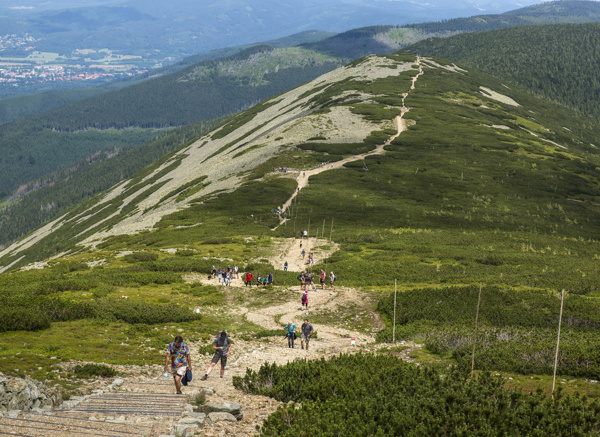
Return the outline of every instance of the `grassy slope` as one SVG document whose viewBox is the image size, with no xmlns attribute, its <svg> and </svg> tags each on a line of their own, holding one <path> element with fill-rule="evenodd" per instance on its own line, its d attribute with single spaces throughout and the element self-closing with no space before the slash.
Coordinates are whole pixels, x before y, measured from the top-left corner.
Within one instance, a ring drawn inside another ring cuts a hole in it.
<svg viewBox="0 0 600 437">
<path fill-rule="evenodd" d="M 433 39 L 417 43 L 405 49 L 407 51 L 446 58 L 496 76 L 527 88 L 533 93 L 562 103 L 591 116 L 600 115 L 600 82 L 597 76 L 596 54 L 600 47 L 600 25 L 596 23 L 586 24 L 566 24 L 529 27 L 520 27 L 468 34 L 457 35 L 446 39 Z"/>
<path fill-rule="evenodd" d="M 221 295 L 210 288 L 193 290 L 190 285 L 153 279 L 154 272 L 206 271 L 213 257 L 226 257 L 249 263 L 269 250 L 272 236 L 289 237 L 312 222 L 311 235 L 325 220 L 327 231 L 334 219 L 333 238 L 342 248 L 327 260 L 327 269 L 335 271 L 341 284 L 388 292 L 397 276 L 401 291 L 430 285 L 433 289 L 482 282 L 514 294 L 563 288 L 583 294 L 586 302 L 594 303 L 600 296 L 596 288 L 600 228 L 596 220 L 600 187 L 595 168 L 600 164 L 595 149 L 588 144 L 600 133 L 598 124 L 547 101 L 535 99 L 526 92 L 474 71 L 462 75 L 439 68 L 427 68 L 406 102 L 411 108 L 406 117 L 416 122 L 388 147 L 385 155 L 367 159 L 368 172 L 361 162 L 350 164 L 344 169 L 315 176 L 298 198 L 294 220 L 272 232 L 273 221 L 268 211 L 292 193 L 293 185 L 284 180 L 259 178 L 275 165 L 286 164 L 287 156 L 276 157 L 253 172 L 251 181 L 232 193 L 225 193 L 165 218 L 154 231 L 111 239 L 95 252 L 84 252 L 71 259 L 79 261 L 105 260 L 106 266 L 87 269 L 68 268 L 74 261 L 60 260 L 54 270 L 2 274 L 3 286 L 13 296 L 46 289 L 49 297 L 85 302 L 123 294 L 142 297 L 147 304 L 161 303 L 163 299 L 185 306 L 186 293 L 194 293 L 210 308 Z M 74 330 L 82 334 L 87 358 L 115 363 L 129 360 L 117 348 L 107 348 L 105 338 L 127 333 L 141 360 L 154 354 L 151 348 L 164 341 L 164 323 L 136 326 L 118 320 L 105 324 L 105 332 L 95 333 L 96 320 L 84 319 L 54 323 L 44 334 L 8 333 L 0 335 L 0 369 L 6 370 L 24 338 L 34 346 L 24 355 L 23 369 L 32 368 L 43 359 L 43 374 L 54 365 L 49 357 L 59 355 L 63 360 L 82 357 L 60 339 Z M 319 98 L 330 102 L 342 88 L 381 94 L 372 106 L 359 108 L 374 120 L 390 118 L 386 105 L 398 103 L 397 93 L 407 87 L 405 76 L 371 82 L 344 82 Z M 145 250 L 158 253 L 158 260 L 130 265 L 114 255 L 122 249 Z M 514 107 L 486 97 L 479 90 L 482 85 L 515 99 L 521 106 Z M 181 325 L 189 337 L 191 332 L 209 333 L 214 326 L 208 318 Z M 32 248 L 31 254 L 64 244 L 65 236 L 57 235 Z M 159 248 L 188 247 L 185 255 L 164 255 Z M 306 155 L 306 165 L 331 156 L 322 151 Z M 106 289 L 116 278 L 132 276 L 129 283 Z M 294 275 L 275 274 L 285 283 L 294 283 Z M 586 341 L 596 344 L 596 333 L 592 331 Z M 335 153 L 350 152 L 335 144 Z M 547 139 L 568 148 L 559 148 L 543 140 Z M 55 284 L 58 291 L 52 291 L 47 284 Z"/>
</svg>

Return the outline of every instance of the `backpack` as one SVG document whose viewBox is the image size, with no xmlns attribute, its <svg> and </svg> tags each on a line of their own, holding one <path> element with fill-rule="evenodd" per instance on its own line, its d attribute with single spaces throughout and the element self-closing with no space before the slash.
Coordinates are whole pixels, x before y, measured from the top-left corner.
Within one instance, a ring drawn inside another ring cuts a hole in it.
<svg viewBox="0 0 600 437">
<path fill-rule="evenodd" d="M 307 294 L 303 294 L 302 297 L 302 303 L 306 303 L 308 301 L 308 297 Z"/>
</svg>

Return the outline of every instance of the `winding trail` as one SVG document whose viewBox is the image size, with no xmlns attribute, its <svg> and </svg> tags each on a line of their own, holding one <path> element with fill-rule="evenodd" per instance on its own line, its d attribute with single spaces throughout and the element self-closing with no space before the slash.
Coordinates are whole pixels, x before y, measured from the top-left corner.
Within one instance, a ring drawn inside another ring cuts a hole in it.
<svg viewBox="0 0 600 437">
<path fill-rule="evenodd" d="M 383 154 L 385 146 L 387 146 L 403 132 L 406 130 L 406 122 L 403 117 L 406 113 L 410 111 L 410 108 L 405 106 L 405 100 L 411 91 L 415 89 L 416 82 L 420 76 L 424 74 L 420 57 L 417 57 L 416 62 L 420 70 L 412 79 L 410 88 L 408 92 L 402 94 L 402 106 L 400 110 L 400 114 L 394 120 L 394 124 L 397 131 L 394 135 L 387 139 L 383 144 L 379 145 L 373 150 L 369 152 L 357 155 L 347 157 L 339 161 L 312 169 L 304 171 L 300 171 L 297 177 L 297 188 L 287 201 L 283 204 L 282 209 L 283 212 L 287 211 L 298 194 L 304 187 L 308 186 L 310 177 L 326 171 L 342 168 L 347 163 L 365 159 L 366 157 Z M 276 227 L 272 229 L 274 230 L 289 219 L 280 216 L 280 224 Z"/>
</svg>

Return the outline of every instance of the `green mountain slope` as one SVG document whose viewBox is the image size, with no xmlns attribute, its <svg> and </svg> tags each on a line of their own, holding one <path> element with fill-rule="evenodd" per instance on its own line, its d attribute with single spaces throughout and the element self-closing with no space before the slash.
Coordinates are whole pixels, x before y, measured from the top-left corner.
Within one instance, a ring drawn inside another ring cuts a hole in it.
<svg viewBox="0 0 600 437">
<path fill-rule="evenodd" d="M 405 51 L 443 57 L 469 66 L 523 86 L 535 94 L 540 95 L 592 116 L 598 116 L 600 112 L 600 80 L 597 73 L 597 59 L 596 54 L 600 48 L 600 25 L 596 23 L 586 24 L 566 24 L 529 27 L 520 27 L 468 34 L 457 35 L 447 39 L 435 39 L 419 42 L 405 49 Z"/>
<path fill-rule="evenodd" d="M 218 326 L 226 326 L 251 351 L 258 336 L 280 336 L 281 329 L 268 331 L 284 318 L 308 314 L 327 341 L 318 344 L 321 358 L 335 347 L 363 323 L 373 338 L 373 317 L 358 303 L 364 298 L 376 299 L 381 317 L 378 341 L 389 342 L 395 313 L 396 339 L 407 342 L 390 350 L 363 343 L 360 347 L 397 354 L 410 346 L 412 359 L 439 363 L 437 369 L 406 367 L 407 386 L 391 388 L 387 398 L 419 385 L 438 387 L 447 381 L 449 393 L 471 393 L 475 383 L 492 384 L 496 393 L 514 404 L 522 395 L 499 390 L 508 382 L 490 377 L 488 371 L 509 374 L 529 390 L 552 373 L 560 289 L 566 290 L 558 374 L 598 395 L 593 380 L 600 370 L 600 318 L 597 313 L 600 192 L 598 143 L 600 123 L 489 75 L 436 58 L 398 54 L 363 58 L 243 111 L 198 139 L 150 165 L 136 175 L 88 201 L 0 252 L 4 272 L 0 277 L 0 358 L 0 369 L 10 369 L 12 358 L 24 341 L 31 346 L 20 355 L 19 367 L 50 375 L 57 346 L 60 358 L 113 363 L 148 364 L 176 325 L 188 339 L 209 338 Z M 285 400 L 302 399 L 303 407 L 290 410 L 304 421 L 310 400 L 286 383 L 300 368 L 335 373 L 331 387 L 343 387 L 336 361 L 297 362 L 288 368 L 270 365 L 235 382 L 240 389 Z M 541 393 L 533 397 L 540 423 L 523 419 L 523 430 L 560 435 L 563 405 L 582 410 L 583 397 L 546 399 Z M 336 289 L 311 291 L 311 304 L 321 302 L 320 312 L 298 313 L 298 271 L 283 271 L 284 258 L 298 269 L 336 272 Z M 212 266 L 232 263 L 255 273 L 273 272 L 277 284 L 249 291 L 242 286 L 222 287 L 206 277 Z M 344 394 L 351 403 L 373 390 L 361 361 L 374 362 L 358 356 L 340 360 L 355 368 L 356 382 Z M 480 283 L 483 291 L 476 356 L 476 378 L 469 379 L 473 323 Z M 297 233 L 306 229 L 310 237 L 305 243 L 322 255 L 314 265 L 305 264 L 298 252 Z M 320 411 L 335 411 L 342 418 L 346 402 L 322 389 Z M 463 424 L 464 404 L 449 396 L 438 406 Z M 276 435 L 291 427 L 281 410 L 264 425 Z M 395 402 L 388 405 L 390 417 L 415 418 L 414 410 Z M 599 422 L 595 410 L 576 423 L 588 431 Z M 81 347 L 73 348 L 58 340 L 76 330 Z M 379 424 L 381 402 L 366 405 L 365 412 Z M 313 413 L 314 427 L 326 426 L 333 419 Z M 477 395 L 469 412 L 490 411 Z M 397 434 L 403 424 L 387 421 L 388 434 Z M 394 279 L 398 279 L 398 312 L 394 313 Z M 531 404 L 525 414 L 517 407 L 510 417 L 530 417 Z M 283 354 L 275 338 L 267 351 Z M 125 351 L 115 347 L 124 340 L 130 347 Z M 507 418 L 505 407 L 493 412 Z M 347 425 L 335 418 L 336 429 Z M 282 218 L 272 211 L 284 207 Z M 351 299 L 332 303 L 340 295 Z M 202 314 L 190 311 L 197 304 Z"/>
<path fill-rule="evenodd" d="M 383 227 L 463 229 L 504 232 L 516 230 L 568 237 L 595 238 L 599 233 L 594 219 L 598 182 L 596 178 L 596 124 L 586 117 L 580 118 L 554 104 L 537 100 L 490 77 L 438 65 L 426 59 L 423 79 L 407 104 L 412 108 L 405 117 L 416 123 L 389 147 L 385 156 L 367 159 L 369 172 L 360 164 L 347 164 L 348 171 L 325 173 L 315 178 L 321 188 L 302 192 L 302 201 L 315 206 L 304 211 L 304 223 L 311 208 L 316 221 L 338 216 L 336 228 L 365 236 Z M 352 78 L 353 68 L 361 72 L 374 64 L 392 62 L 393 69 L 379 66 L 374 74 L 411 66 L 395 59 L 374 57 L 330 74 L 239 114 L 221 128 L 175 154 L 167 156 L 129 182 L 121 184 L 104 197 L 86 204 L 45 228 L 52 245 L 41 241 L 21 252 L 17 245 L 2 252 L 5 266 L 25 255 L 20 264 L 46 255 L 56 243 L 62 251 L 87 236 L 89 241 L 115 234 L 150 228 L 161 220 L 160 229 L 149 234 L 154 241 L 176 241 L 169 223 L 207 221 L 193 216 L 213 211 L 220 221 L 221 202 L 236 203 L 243 190 L 260 190 L 266 184 L 250 181 L 266 177 L 274 166 L 305 167 L 320 161 L 333 161 L 374 147 L 393 132 L 391 122 L 400 111 L 400 94 L 408 88 L 411 70 L 372 82 Z M 276 223 L 267 211 L 284 201 L 294 181 L 283 178 L 268 179 L 272 198 L 261 197 L 254 206 L 224 213 L 235 223 L 246 223 L 249 211 L 265 221 L 247 223 L 240 229 L 263 233 Z M 171 218 L 163 218 L 168 212 L 180 209 L 191 202 L 194 206 Z M 495 93 L 505 94 L 520 104 L 501 103 Z M 213 228 L 204 226 L 191 231 L 196 239 Z M 211 193 L 230 191 L 239 186 L 243 189 L 211 200 Z M 329 198 L 340 198 L 341 204 L 333 208 L 327 203 Z M 182 190 L 195 187 L 193 195 L 178 197 Z M 275 235 L 290 233 L 291 228 L 279 228 Z M 389 199 L 403 199 L 397 206 L 389 205 Z M 344 74 L 348 79 L 329 83 Z M 344 194 L 350 186 L 355 194 Z"/>
<path fill-rule="evenodd" d="M 45 191 L 52 200 L 44 203 L 41 195 L 21 197 L 32 187 L 45 186 L 43 181 L 54 180 L 53 172 L 71 172 L 76 162 L 89 161 L 101 150 L 128 149 L 160 134 L 155 128 L 191 123 L 238 111 L 274 94 L 284 91 L 359 56 L 374 52 L 387 53 L 432 35 L 448 35 L 458 31 L 477 30 L 483 21 L 488 27 L 560 20 L 581 21 L 583 16 L 595 20 L 596 2 L 557 2 L 515 11 L 509 15 L 519 20 L 505 21 L 505 13 L 491 20 L 489 16 L 473 17 L 460 26 L 453 20 L 430 27 L 423 25 L 408 27 L 378 26 L 350 31 L 319 41 L 323 34 L 306 33 L 248 49 L 228 57 L 194 64 L 201 57 L 193 57 L 176 65 L 157 71 L 161 77 L 147 77 L 145 82 L 61 108 L 26 121 L 18 122 L 0 128 L 0 148 L 3 152 L 0 197 L 20 198 L 20 205 L 16 208 L 10 200 L 6 205 L 12 213 L 0 212 L 0 244 L 9 242 L 32 229 L 31 224 L 53 218 L 59 210 L 46 207 L 61 198 L 86 199 L 85 193 L 94 193 L 98 187 L 81 187 L 78 195 L 65 195 L 72 190 L 56 183 L 57 191 L 47 187 Z M 577 38 L 570 34 L 563 38 L 539 30 L 540 34 L 531 36 L 530 40 L 542 43 L 544 38 L 555 41 L 556 50 L 537 51 L 536 65 L 549 65 L 543 78 L 516 69 L 528 63 L 518 57 L 514 62 L 503 62 L 489 46 L 481 47 L 486 60 L 478 67 L 484 70 L 492 66 L 513 71 L 506 76 L 525 86 L 532 86 L 555 99 L 562 93 L 565 97 L 562 101 L 582 110 L 594 105 L 593 94 L 581 90 L 566 71 L 571 68 L 588 81 L 587 88 L 594 87 L 595 76 L 590 76 L 590 61 L 575 63 L 572 56 L 560 75 L 555 73 L 554 57 L 566 61 L 573 52 L 586 61 L 594 58 L 588 54 L 594 47 L 594 34 L 587 40 L 590 44 L 576 44 Z M 32 215 L 22 216 L 19 211 L 38 210 L 37 221 L 31 222 Z M 210 57 L 242 49 L 233 48 L 204 55 Z M 32 98 L 27 104 L 49 101 L 41 96 Z M 283 47 L 287 44 L 308 41 L 313 41 L 297 47 Z M 503 48 L 511 41 L 518 47 L 517 37 L 507 40 Z M 7 106 L 4 111 L 18 110 L 19 106 Z M 113 184 L 120 180 L 119 174 L 114 174 Z M 526 76 L 520 83 L 518 74 Z M 470 38 L 465 38 L 464 44 L 470 44 Z M 85 181 L 87 176 L 82 175 L 78 180 Z"/>
</svg>

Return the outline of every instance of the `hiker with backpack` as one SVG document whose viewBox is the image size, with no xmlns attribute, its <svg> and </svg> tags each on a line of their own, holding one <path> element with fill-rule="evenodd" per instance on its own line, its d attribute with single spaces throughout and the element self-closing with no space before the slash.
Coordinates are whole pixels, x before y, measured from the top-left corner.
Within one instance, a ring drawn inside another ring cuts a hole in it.
<svg viewBox="0 0 600 437">
<path fill-rule="evenodd" d="M 223 378 L 228 357 L 231 353 L 231 345 L 232 343 L 230 339 L 227 335 L 226 331 L 222 331 L 219 336 L 214 339 L 213 344 L 213 348 L 215 351 L 213 358 L 205 374 L 201 379 L 203 381 L 207 380 L 210 374 L 218 362 L 221 361 L 220 378 Z"/>
<path fill-rule="evenodd" d="M 295 340 L 297 336 L 295 332 L 296 325 L 291 322 L 288 323 L 288 324 L 283 327 L 286 331 L 286 336 L 288 340 L 288 347 L 290 348 L 294 348 L 294 340 Z"/>
<path fill-rule="evenodd" d="M 306 291 L 302 294 L 301 300 L 302 308 L 301 308 L 303 311 L 305 306 L 307 311 L 308 309 L 308 292 Z"/>
<path fill-rule="evenodd" d="M 251 272 L 248 272 L 245 276 L 245 286 L 252 286 L 252 281 L 254 278 L 254 277 Z"/>
<path fill-rule="evenodd" d="M 313 328 L 312 324 L 309 323 L 307 317 L 306 319 L 305 317 L 304 322 L 301 326 L 301 345 L 302 349 L 305 349 L 305 342 L 306 344 L 306 350 L 310 349 L 309 348 L 309 344 L 310 338 L 313 332 Z"/>
<path fill-rule="evenodd" d="M 177 394 L 181 394 L 182 379 L 186 374 L 187 370 L 192 370 L 192 366 L 189 347 L 183 342 L 183 338 L 180 336 L 176 336 L 173 343 L 168 345 L 164 369 L 166 376 L 169 365 L 171 366 L 171 373 L 173 374 L 176 391 Z"/>
</svg>

